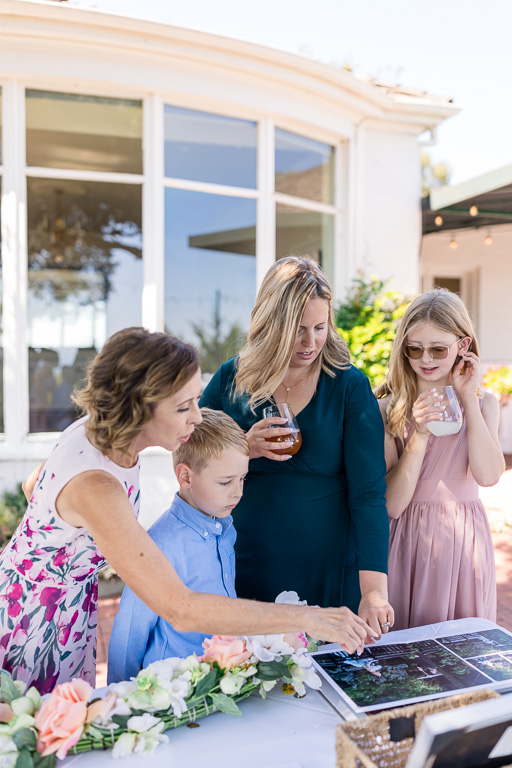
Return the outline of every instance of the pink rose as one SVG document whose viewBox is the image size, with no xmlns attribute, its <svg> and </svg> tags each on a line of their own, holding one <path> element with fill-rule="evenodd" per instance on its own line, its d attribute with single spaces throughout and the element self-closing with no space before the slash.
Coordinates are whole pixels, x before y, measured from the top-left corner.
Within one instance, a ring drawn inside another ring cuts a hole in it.
<svg viewBox="0 0 512 768">
<path fill-rule="evenodd" d="M 8 723 L 14 718 L 14 714 L 9 704 L 0 702 L 0 723 Z"/>
<path fill-rule="evenodd" d="M 239 638 L 234 637 L 214 635 L 212 638 L 205 638 L 202 645 L 205 652 L 199 660 L 210 662 L 217 662 L 222 669 L 228 670 L 232 667 L 245 663 L 249 658 L 251 654 L 247 649 L 244 641 Z"/>
<path fill-rule="evenodd" d="M 304 633 L 288 633 L 283 635 L 283 640 L 291 646 L 297 651 L 301 648 L 307 648 L 308 642 L 306 638 Z"/>
<path fill-rule="evenodd" d="M 74 679 L 70 682 L 61 684 L 56 686 L 48 699 L 44 701 L 40 709 L 35 716 L 35 724 L 39 734 L 37 749 L 43 757 L 55 753 L 59 759 L 64 759 L 69 749 L 77 743 L 83 731 L 87 716 L 87 703 L 93 689 L 90 684 L 83 680 Z"/>
<path fill-rule="evenodd" d="M 103 699 L 99 699 L 91 703 L 88 708 L 86 722 L 90 723 L 97 717 L 104 719 L 111 711 L 114 707 L 117 701 L 117 694 L 110 694 Z"/>
</svg>

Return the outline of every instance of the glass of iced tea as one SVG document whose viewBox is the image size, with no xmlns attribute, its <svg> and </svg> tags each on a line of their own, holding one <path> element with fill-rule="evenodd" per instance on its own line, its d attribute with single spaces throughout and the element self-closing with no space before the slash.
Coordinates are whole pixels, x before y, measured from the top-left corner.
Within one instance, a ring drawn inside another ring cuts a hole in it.
<svg viewBox="0 0 512 768">
<path fill-rule="evenodd" d="M 302 444 L 302 438 L 299 426 L 295 416 L 289 404 L 285 403 L 277 403 L 263 409 L 263 414 L 264 418 L 273 417 L 287 418 L 287 423 L 271 425 L 271 427 L 286 428 L 292 428 L 292 432 L 286 435 L 279 435 L 275 437 L 266 438 L 268 442 L 278 443 L 286 441 L 293 441 L 293 444 L 287 448 L 271 448 L 272 451 L 278 454 L 294 455 L 298 452 Z"/>
</svg>

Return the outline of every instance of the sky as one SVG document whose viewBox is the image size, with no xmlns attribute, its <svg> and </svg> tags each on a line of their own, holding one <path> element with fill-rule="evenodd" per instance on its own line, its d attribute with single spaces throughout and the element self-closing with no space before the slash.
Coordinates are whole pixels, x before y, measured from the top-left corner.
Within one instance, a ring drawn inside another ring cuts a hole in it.
<svg viewBox="0 0 512 768">
<path fill-rule="evenodd" d="M 450 169 L 450 183 L 458 183 L 512 162 L 512 49 L 510 43 L 510 30 L 512 26 L 512 1 L 505 0 L 433 0 L 421 3 L 415 0 L 257 0 L 250 2 L 239 0 L 190 0 L 180 3 L 170 0 L 69 0 L 70 4 L 96 8 L 232 37 L 306 56 L 337 66 L 350 65 L 354 72 L 451 98 L 461 111 L 438 127 L 436 146 L 427 148 L 434 162 L 445 161 Z"/>
</svg>

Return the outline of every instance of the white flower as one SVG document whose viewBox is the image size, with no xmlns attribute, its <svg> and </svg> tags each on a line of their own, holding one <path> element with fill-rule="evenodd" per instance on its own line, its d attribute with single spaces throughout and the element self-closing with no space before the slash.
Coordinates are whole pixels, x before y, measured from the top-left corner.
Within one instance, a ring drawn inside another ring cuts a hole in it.
<svg viewBox="0 0 512 768">
<path fill-rule="evenodd" d="M 162 721 L 147 712 L 140 716 L 132 716 L 127 722 L 127 727 L 130 731 L 134 731 L 138 733 L 143 733 L 151 729 L 156 726 L 159 726 L 158 731 L 159 732 L 163 729 L 164 725 L 163 721 Z"/>
<path fill-rule="evenodd" d="M 304 605 L 308 605 L 306 600 L 301 601 L 296 591 L 283 591 L 275 598 L 275 603 L 281 604 Z"/>
<path fill-rule="evenodd" d="M 7 735 L 0 734 L 0 765 L 4 768 L 14 768 L 19 756 L 18 750 L 13 740 Z"/>
<path fill-rule="evenodd" d="M 10 728 L 11 733 L 14 733 L 19 730 L 26 728 L 33 728 L 35 725 L 35 721 L 33 717 L 24 713 L 17 716 L 8 724 Z M 15 702 L 11 702 L 11 705 Z"/>
<path fill-rule="evenodd" d="M 116 759 L 126 757 L 136 750 L 137 735 L 132 733 L 123 733 L 116 742 L 112 751 L 112 757 Z"/>
<path fill-rule="evenodd" d="M 319 675 L 314 671 L 310 657 L 300 654 L 295 654 L 291 657 L 293 663 L 289 664 L 289 669 L 292 675 L 292 685 L 299 696 L 303 696 L 306 694 L 305 685 L 312 689 L 318 690 L 322 685 L 322 681 Z"/>
<path fill-rule="evenodd" d="M 176 672 L 181 666 L 183 659 L 178 657 L 170 657 L 166 659 L 157 661 L 150 664 L 139 674 L 143 674 L 146 672 L 154 673 L 158 677 L 159 681 L 167 680 L 168 681 L 172 680 L 176 673 Z"/>
<path fill-rule="evenodd" d="M 112 693 L 116 693 L 119 698 L 126 699 L 132 692 L 136 690 L 137 686 L 133 678 L 132 680 L 128 681 L 124 681 L 117 683 L 113 683 L 108 686 L 107 690 L 107 694 Z"/>
<path fill-rule="evenodd" d="M 195 654 L 193 654 L 182 660 L 182 662 L 179 668 L 180 672 L 180 678 L 190 680 L 192 684 L 196 684 L 201 679 L 210 671 L 210 666 L 205 662 L 200 662 Z"/>
<path fill-rule="evenodd" d="M 235 695 L 239 693 L 245 681 L 244 677 L 240 675 L 234 675 L 228 673 L 221 678 L 220 683 L 220 688 L 223 693 L 227 695 Z"/>
<path fill-rule="evenodd" d="M 26 683 L 25 683 L 21 680 L 13 680 L 14 684 L 18 691 L 21 696 L 25 693 L 26 689 Z"/>
<path fill-rule="evenodd" d="M 268 635 L 250 636 L 246 638 L 247 649 L 251 652 L 252 656 L 251 661 L 257 660 L 263 662 L 270 662 L 276 660 L 280 661 L 283 655 L 290 655 L 296 652 L 294 648 L 284 641 L 282 633 L 281 635 Z"/>
<path fill-rule="evenodd" d="M 11 708 L 15 715 L 33 715 L 35 711 L 34 703 L 32 699 L 28 697 L 23 696 L 16 699 L 12 700 L 10 704 Z"/>
</svg>

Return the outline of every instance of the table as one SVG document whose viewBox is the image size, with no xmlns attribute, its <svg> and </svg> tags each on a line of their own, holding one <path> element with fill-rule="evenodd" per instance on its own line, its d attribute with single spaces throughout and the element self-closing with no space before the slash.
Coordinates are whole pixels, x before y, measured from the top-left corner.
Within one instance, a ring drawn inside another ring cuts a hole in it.
<svg viewBox="0 0 512 768">
<path fill-rule="evenodd" d="M 217 713 L 199 721 L 200 728 L 181 727 L 167 732 L 169 743 L 160 745 L 150 757 L 132 756 L 112 764 L 110 752 L 91 752 L 76 756 L 70 756 L 58 766 L 64 768 L 103 768 L 145 766 L 152 768 L 253 768 L 334 768 L 336 764 L 335 751 L 335 728 L 344 719 L 319 692 L 311 691 L 302 700 L 275 690 L 269 693 L 266 702 L 257 694 L 239 704 L 243 717 L 232 717 Z M 389 633 L 380 640 L 379 644 L 419 640 L 495 628 L 495 624 L 484 619 L 470 618 Z M 327 645 L 325 650 L 336 649 L 336 645 Z M 356 717 L 347 710 L 345 717 Z"/>
</svg>

